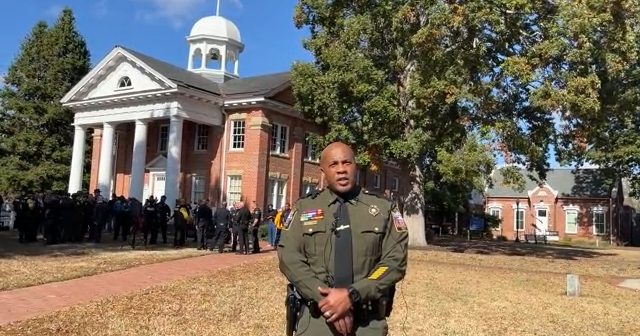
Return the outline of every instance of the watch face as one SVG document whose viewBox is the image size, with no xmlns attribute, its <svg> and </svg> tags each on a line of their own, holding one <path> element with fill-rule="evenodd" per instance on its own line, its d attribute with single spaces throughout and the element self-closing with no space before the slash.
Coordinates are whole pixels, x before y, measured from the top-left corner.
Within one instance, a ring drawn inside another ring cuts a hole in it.
<svg viewBox="0 0 640 336">
<path fill-rule="evenodd" d="M 349 290 L 349 295 L 352 301 L 354 302 L 358 302 L 360 300 L 360 296 L 358 292 L 356 290 L 352 289 Z"/>
</svg>

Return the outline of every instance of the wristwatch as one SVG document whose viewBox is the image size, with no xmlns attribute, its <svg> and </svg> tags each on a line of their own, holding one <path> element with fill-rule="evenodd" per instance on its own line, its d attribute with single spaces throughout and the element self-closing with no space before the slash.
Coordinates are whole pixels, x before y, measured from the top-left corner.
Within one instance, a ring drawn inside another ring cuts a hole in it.
<svg viewBox="0 0 640 336">
<path fill-rule="evenodd" d="M 352 304 L 352 305 L 356 305 L 360 303 L 361 299 L 361 295 L 360 294 L 355 288 L 351 287 L 349 287 L 348 290 L 349 298 Z"/>
</svg>

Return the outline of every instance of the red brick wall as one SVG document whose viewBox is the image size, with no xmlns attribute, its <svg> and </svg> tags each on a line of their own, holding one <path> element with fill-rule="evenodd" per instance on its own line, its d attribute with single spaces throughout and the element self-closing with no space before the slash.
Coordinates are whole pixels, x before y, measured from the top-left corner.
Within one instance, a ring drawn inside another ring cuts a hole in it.
<svg viewBox="0 0 640 336">
<path fill-rule="evenodd" d="M 100 157 L 101 147 L 102 133 L 102 129 L 93 129 L 93 135 L 92 156 L 91 158 L 92 162 L 91 166 L 90 179 L 89 192 L 92 193 L 97 188 L 98 182 L 98 174 Z"/>
<path fill-rule="evenodd" d="M 590 239 L 595 238 L 593 224 L 593 213 L 592 208 L 600 206 L 608 209 L 605 213 L 605 226 L 606 234 L 599 237 L 604 240 L 609 240 L 608 236 L 610 219 L 609 199 L 605 199 L 585 198 L 581 199 L 556 197 L 552 189 L 545 187 L 544 188 L 533 190 L 530 198 L 524 197 L 519 198 L 520 208 L 524 208 L 524 232 L 520 231 L 521 239 L 524 233 L 533 232 L 534 228 L 533 226 L 537 221 L 536 216 L 536 207 L 543 204 L 548 207 L 548 231 L 558 231 L 560 237 L 576 238 L 583 239 Z M 488 213 L 494 208 L 501 208 L 501 227 L 495 230 L 493 234 L 505 236 L 508 239 L 514 239 L 516 235 L 515 224 L 515 211 L 516 197 L 488 197 L 486 201 L 486 210 Z M 566 218 L 567 212 L 564 207 L 573 206 L 579 207 L 578 214 L 578 226 L 577 233 L 566 233 Z"/>
<path fill-rule="evenodd" d="M 220 195 L 226 198 L 228 175 L 242 175 L 242 197 L 245 202 L 256 200 L 260 206 L 264 207 L 268 200 L 269 177 L 286 180 L 286 202 L 293 203 L 300 197 L 304 183 L 315 184 L 319 187 L 324 187 L 324 180 L 318 163 L 304 160 L 304 142 L 306 133 L 320 133 L 317 125 L 266 109 L 255 108 L 253 109 L 228 111 L 227 127 L 228 132 L 223 139 L 224 127 L 211 126 L 209 130 L 209 149 L 203 153 L 195 151 L 196 124 L 188 121 L 184 122 L 180 189 L 182 197 L 190 201 L 193 175 L 207 177 L 205 194 L 213 203 L 217 203 Z M 128 196 L 135 127 L 133 123 L 118 125 L 119 138 L 117 153 L 115 193 Z M 390 195 L 393 176 L 400 177 L 400 189 L 396 194 L 403 194 L 407 189 L 405 185 L 408 179 L 403 176 L 398 168 L 386 167 L 379 171 L 380 177 L 380 188 L 373 188 L 373 173 L 362 174 L 360 184 L 375 192 Z M 273 123 L 289 126 L 287 153 L 281 154 L 270 154 L 271 138 L 271 127 Z M 158 153 L 158 139 L 160 126 L 169 124 L 167 120 L 150 122 L 148 128 L 146 160 L 147 164 L 163 153 Z M 245 147 L 241 150 L 230 150 L 231 122 L 238 119 L 245 120 Z M 92 160 L 91 185 L 95 189 L 98 173 L 101 133 L 99 129 L 95 133 Z M 145 185 L 153 191 L 148 171 L 145 175 Z M 226 153 L 224 172 L 221 172 L 224 149 Z"/>
</svg>

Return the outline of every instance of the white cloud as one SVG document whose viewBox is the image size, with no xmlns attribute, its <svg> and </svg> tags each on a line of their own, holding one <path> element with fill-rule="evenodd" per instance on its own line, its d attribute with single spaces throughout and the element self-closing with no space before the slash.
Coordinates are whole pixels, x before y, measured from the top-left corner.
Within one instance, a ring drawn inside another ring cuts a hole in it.
<svg viewBox="0 0 640 336">
<path fill-rule="evenodd" d="M 49 17 L 57 18 L 60 14 L 64 7 L 61 5 L 52 5 L 45 10 L 45 14 L 48 18 Z"/>
<path fill-rule="evenodd" d="M 173 26 L 177 28 L 182 27 L 185 21 L 193 19 L 194 14 L 200 12 L 198 9 L 211 2 L 207 0 L 137 0 L 151 5 L 151 11 L 145 10 L 138 13 L 138 18 L 139 18 L 145 21 L 168 20 L 171 24 Z M 212 9 L 212 12 L 216 9 Z"/>
<path fill-rule="evenodd" d="M 142 20 L 149 22 L 160 20 L 167 20 L 170 24 L 176 28 L 182 27 L 184 23 L 193 19 L 204 13 L 211 15 L 215 14 L 216 6 L 216 2 L 208 0 L 136 0 L 151 6 L 150 10 L 143 10 L 137 13 L 137 17 Z M 224 12 L 225 3 L 231 4 L 235 9 L 239 10 L 243 8 L 241 0 L 221 0 L 221 16 Z"/>
<path fill-rule="evenodd" d="M 239 10 L 243 9 L 243 5 L 241 1 L 239 0 L 229 0 L 229 1 L 233 6 L 235 8 L 238 10 Z M 220 0 L 223 2 L 225 1 Z"/>
<path fill-rule="evenodd" d="M 108 13 L 108 4 L 107 0 L 99 0 L 94 6 L 92 10 L 94 15 L 98 17 L 103 17 L 107 15 Z"/>
</svg>

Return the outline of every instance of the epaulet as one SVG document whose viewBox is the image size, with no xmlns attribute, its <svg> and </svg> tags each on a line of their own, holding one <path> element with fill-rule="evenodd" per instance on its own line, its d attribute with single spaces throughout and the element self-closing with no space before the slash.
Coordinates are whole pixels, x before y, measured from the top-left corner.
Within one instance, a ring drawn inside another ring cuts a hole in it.
<svg viewBox="0 0 640 336">
<path fill-rule="evenodd" d="M 315 189 L 317 190 L 314 190 L 301 197 L 300 199 L 304 199 L 309 198 L 314 199 L 324 190 L 320 189 Z"/>
</svg>

